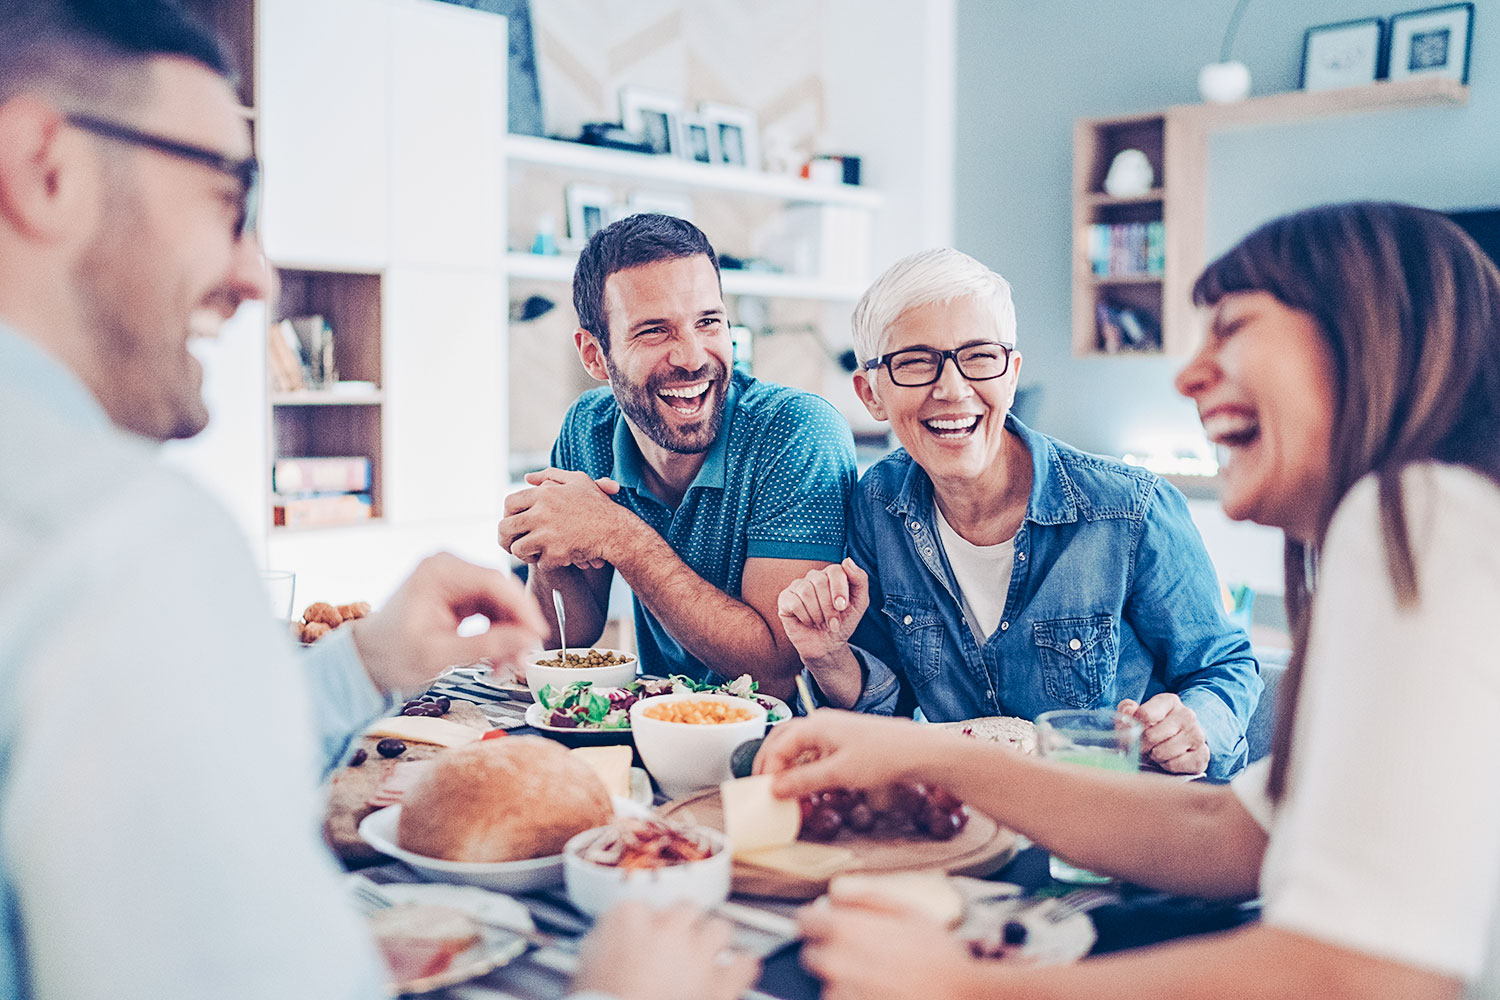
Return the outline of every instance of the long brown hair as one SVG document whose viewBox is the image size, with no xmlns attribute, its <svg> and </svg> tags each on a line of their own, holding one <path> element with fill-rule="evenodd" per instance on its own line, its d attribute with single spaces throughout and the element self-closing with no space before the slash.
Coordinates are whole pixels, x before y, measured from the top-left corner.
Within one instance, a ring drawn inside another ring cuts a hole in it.
<svg viewBox="0 0 1500 1000">
<path fill-rule="evenodd" d="M 1418 600 L 1418 586 L 1400 482 L 1403 467 L 1426 460 L 1466 465 L 1500 483 L 1500 271 L 1460 228 L 1439 213 L 1393 203 L 1348 203 L 1309 209 L 1266 223 L 1205 269 L 1195 284 L 1192 297 L 1199 306 L 1212 306 L 1234 292 L 1261 291 L 1314 317 L 1335 361 L 1334 414 L 1330 452 L 1331 479 L 1314 540 L 1307 545 L 1287 537 L 1284 554 L 1287 610 L 1292 633 L 1292 655 L 1281 688 L 1272 750 L 1271 797 L 1278 802 L 1285 791 L 1311 615 L 1317 554 L 1337 506 L 1353 485 L 1368 474 L 1376 475 L 1387 566 L 1399 603 L 1408 607 Z"/>
</svg>

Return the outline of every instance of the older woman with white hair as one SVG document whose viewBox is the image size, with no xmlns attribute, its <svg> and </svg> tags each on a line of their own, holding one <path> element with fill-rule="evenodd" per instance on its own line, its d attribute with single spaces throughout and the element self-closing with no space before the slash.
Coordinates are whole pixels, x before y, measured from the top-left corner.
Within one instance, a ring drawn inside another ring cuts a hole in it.
<svg viewBox="0 0 1500 1000">
<path fill-rule="evenodd" d="M 864 295 L 853 314 L 854 344 L 862 365 L 852 378 L 871 416 L 889 422 L 902 446 L 863 475 L 852 502 L 848 560 L 798 579 L 780 594 L 778 615 L 826 703 L 886 714 L 917 709 L 931 722 L 1010 714 L 1030 718 L 1051 709 L 1119 707 L 1144 723 L 1143 754 L 1167 771 L 1226 779 L 1246 763 L 1245 729 L 1262 689 L 1247 635 L 1225 618 L 1215 572 L 1179 492 L 1147 471 L 1086 453 L 1027 427 L 1009 413 L 1022 367 L 1009 284 L 981 263 L 953 249 L 917 253 L 894 264 Z"/>
</svg>

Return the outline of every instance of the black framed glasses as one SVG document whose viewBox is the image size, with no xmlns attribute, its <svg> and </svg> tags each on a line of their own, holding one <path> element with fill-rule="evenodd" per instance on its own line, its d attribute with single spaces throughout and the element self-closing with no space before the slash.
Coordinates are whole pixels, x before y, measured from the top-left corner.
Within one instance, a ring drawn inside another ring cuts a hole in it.
<svg viewBox="0 0 1500 1000">
<path fill-rule="evenodd" d="M 885 365 L 892 382 L 898 386 L 915 387 L 933 384 L 940 379 L 945 364 L 951 359 L 962 377 L 969 381 L 982 381 L 1000 377 L 1008 371 L 1013 345 L 994 342 L 980 342 L 949 350 L 940 350 L 928 348 L 911 348 L 892 352 L 864 363 L 863 368 L 869 371 Z"/>
<path fill-rule="evenodd" d="M 144 132 L 119 123 L 85 114 L 68 114 L 65 119 L 69 124 L 103 138 L 135 145 L 206 166 L 240 182 L 243 193 L 243 201 L 235 227 L 236 239 L 256 230 L 259 204 L 259 164 L 254 156 L 236 159 L 208 149 Z"/>
</svg>

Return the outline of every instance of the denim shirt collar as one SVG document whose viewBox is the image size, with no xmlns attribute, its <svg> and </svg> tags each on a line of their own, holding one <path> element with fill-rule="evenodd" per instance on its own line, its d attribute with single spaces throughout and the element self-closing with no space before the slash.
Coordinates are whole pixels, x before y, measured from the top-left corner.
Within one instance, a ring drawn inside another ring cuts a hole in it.
<svg viewBox="0 0 1500 1000">
<path fill-rule="evenodd" d="M 724 406 L 724 416 L 719 432 L 707 453 L 703 463 L 689 487 L 689 491 L 698 487 L 724 489 L 726 480 L 728 447 L 732 422 L 736 411 L 741 389 L 739 375 L 731 376 Z M 613 442 L 614 464 L 611 477 L 622 486 L 649 495 L 650 491 L 645 482 L 643 466 L 644 459 L 622 410 L 616 417 Z"/>
<path fill-rule="evenodd" d="M 1007 415 L 1005 427 L 1023 440 L 1031 457 L 1033 469 L 1033 481 L 1025 519 L 1034 523 L 1053 525 L 1076 522 L 1079 516 L 1079 491 L 1060 461 L 1053 445 L 1049 439 L 1027 427 L 1013 415 Z M 919 464 L 912 460 L 908 464 L 900 489 L 887 505 L 887 510 L 895 516 L 930 518 L 934 503 L 932 481 Z"/>
</svg>

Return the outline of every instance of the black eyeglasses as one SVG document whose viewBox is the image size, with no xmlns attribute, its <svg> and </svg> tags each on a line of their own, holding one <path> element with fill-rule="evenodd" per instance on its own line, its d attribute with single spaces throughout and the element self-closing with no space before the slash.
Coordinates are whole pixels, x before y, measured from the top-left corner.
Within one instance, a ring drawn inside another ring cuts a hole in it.
<svg viewBox="0 0 1500 1000">
<path fill-rule="evenodd" d="M 952 359 L 961 376 L 970 381 L 982 381 L 1000 377 L 1008 371 L 1013 346 L 996 342 L 983 342 L 966 345 L 952 350 L 939 350 L 927 348 L 911 348 L 892 352 L 864 363 L 862 367 L 869 371 L 884 365 L 893 383 L 899 386 L 910 387 L 925 386 L 937 382 L 947 361 Z"/>
<path fill-rule="evenodd" d="M 242 159 L 228 157 L 212 150 L 143 132 L 122 124 L 84 114 L 68 114 L 65 119 L 73 126 L 105 138 L 139 146 L 206 166 L 239 181 L 243 192 L 243 202 L 235 227 L 236 238 L 243 238 L 247 232 L 255 232 L 259 203 L 259 164 L 253 156 Z"/>
</svg>

